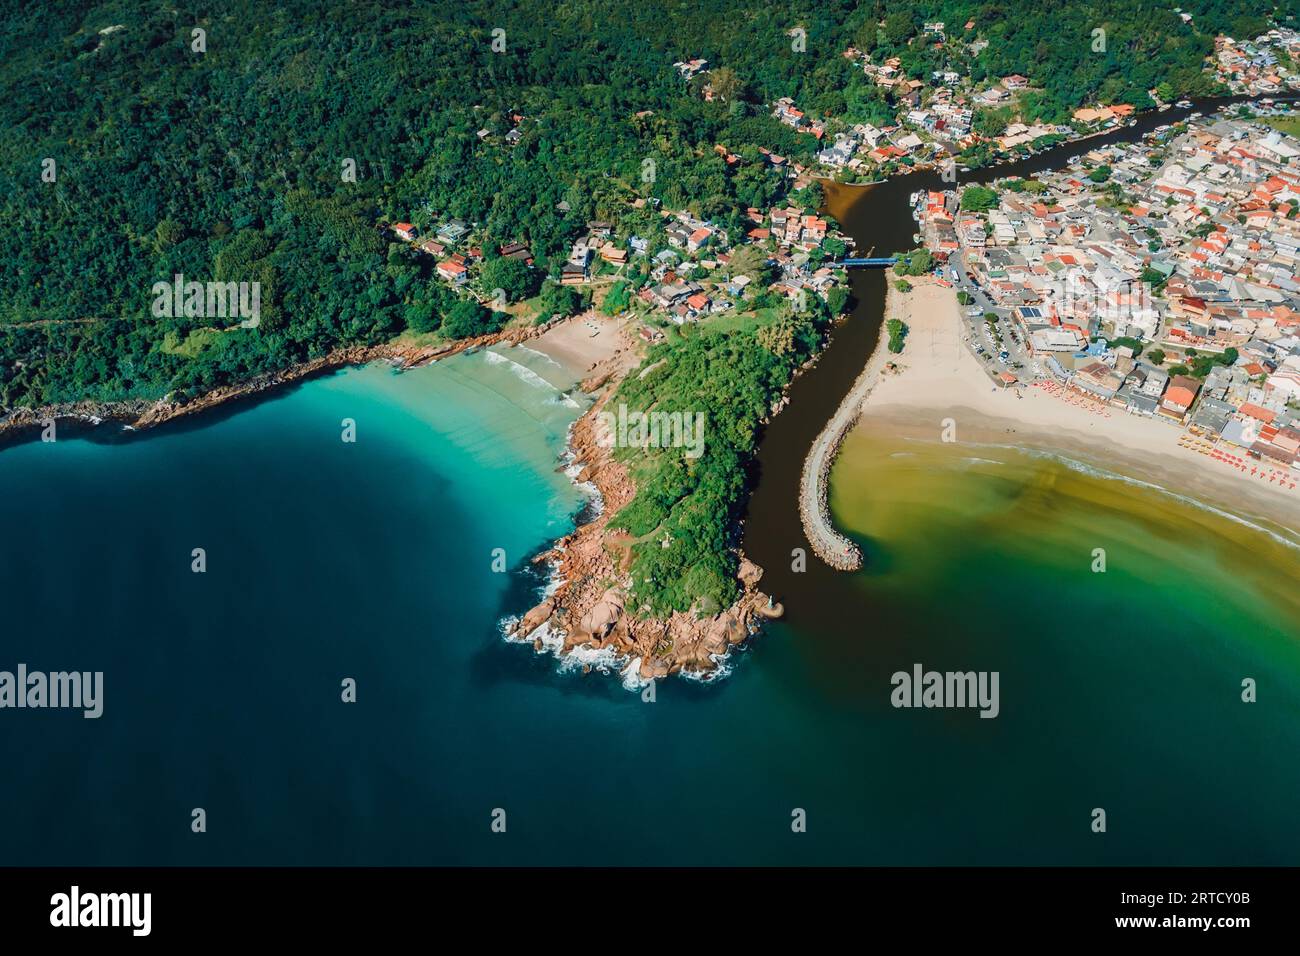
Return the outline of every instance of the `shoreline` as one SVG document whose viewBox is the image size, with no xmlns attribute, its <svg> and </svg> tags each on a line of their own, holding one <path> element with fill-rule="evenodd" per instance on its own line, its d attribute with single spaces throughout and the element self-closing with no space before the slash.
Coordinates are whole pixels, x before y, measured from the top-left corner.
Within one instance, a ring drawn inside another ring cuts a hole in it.
<svg viewBox="0 0 1300 956">
<path fill-rule="evenodd" d="M 631 581 L 623 565 L 628 554 L 622 533 L 609 528 L 610 519 L 632 499 L 636 490 L 627 469 L 598 434 L 599 415 L 629 371 L 638 366 L 632 349 L 626 348 L 594 366 L 579 387 L 586 392 L 603 392 L 588 410 L 572 424 L 565 452 L 567 474 L 591 495 L 593 515 L 532 559 L 535 564 L 548 563 L 551 571 L 538 603 L 505 627 L 505 638 L 512 643 L 531 643 L 537 653 L 551 652 L 566 667 L 580 665 L 583 671 L 616 669 L 629 691 L 671 674 L 707 681 L 729 673 L 725 663 L 731 649 L 758 632 L 761 621 L 779 615 L 779 611 L 767 609 L 768 596 L 756 588 L 763 571 L 740 552 L 737 577 L 743 590 L 737 601 L 713 616 L 698 618 L 688 612 L 675 612 L 667 618 L 639 617 L 627 605 Z"/>
<path fill-rule="evenodd" d="M 483 336 L 435 345 L 419 345 L 391 342 L 373 346 L 346 346 L 333 350 L 327 355 L 256 376 L 241 383 L 217 387 L 188 401 L 168 401 L 166 396 L 160 399 L 131 399 L 101 402 L 91 400 L 11 409 L 0 420 L 0 449 L 38 438 L 38 432 L 52 421 L 57 424 L 62 421 L 75 423 L 79 428 L 92 429 L 111 423 L 136 431 L 142 431 L 307 380 L 315 376 L 347 367 L 361 366 L 378 361 L 389 361 L 402 370 L 413 369 L 469 350 L 507 342 L 513 345 L 541 336 L 558 323 L 552 322 L 545 325 L 509 328 Z"/>
<path fill-rule="evenodd" d="M 855 571 L 863 566 L 862 550 L 850 539 L 835 528 L 829 505 L 829 486 L 831 473 L 843 442 L 859 421 L 865 404 L 883 373 L 890 366 L 887 335 L 883 321 L 876 345 L 866 364 L 830 420 L 814 440 L 805 458 L 800 477 L 799 508 L 802 526 L 815 554 L 828 565 L 838 570 Z M 895 316 L 897 291 L 886 284 L 885 321 Z"/>
<path fill-rule="evenodd" d="M 898 358 L 896 374 L 884 376 L 863 404 L 859 430 L 935 442 L 949 440 L 962 445 L 1004 445 L 1032 453 L 1055 455 L 1106 471 L 1121 479 L 1136 481 L 1278 530 L 1300 542 L 1300 488 L 1285 487 L 1300 478 L 1292 470 L 1290 482 L 1268 481 L 1278 469 L 1261 464 L 1255 473 L 1216 461 L 1178 424 L 1132 415 L 1115 407 L 1061 397 L 1063 391 L 1032 386 L 1010 390 L 995 385 L 961 339 L 961 321 L 955 291 L 921 279 L 910 294 L 899 296 L 909 330 L 907 346 Z"/>
</svg>

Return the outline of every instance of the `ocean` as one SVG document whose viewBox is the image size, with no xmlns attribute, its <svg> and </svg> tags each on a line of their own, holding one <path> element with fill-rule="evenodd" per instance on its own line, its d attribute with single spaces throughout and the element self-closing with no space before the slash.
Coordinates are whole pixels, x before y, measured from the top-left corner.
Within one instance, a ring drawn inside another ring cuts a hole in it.
<svg viewBox="0 0 1300 956">
<path fill-rule="evenodd" d="M 651 703 L 610 674 L 586 673 L 502 637 L 502 621 L 532 605 L 546 578 L 530 561 L 592 504 L 564 472 L 565 433 L 588 399 L 566 394 L 567 377 L 539 353 L 500 348 L 399 374 L 379 364 L 314 379 L 265 399 L 130 437 L 107 425 L 85 436 L 0 451 L 0 573 L 5 607 L 0 669 L 103 671 L 103 716 L 92 721 L 73 710 L 0 710 L 0 815 L 7 823 L 0 864 L 649 864 L 1300 863 L 1292 806 L 1300 785 L 1300 683 L 1294 555 L 1261 534 L 1047 460 L 990 451 L 986 465 L 855 435 L 835 473 L 832 507 L 869 556 L 863 573 L 841 576 L 733 656 L 724 681 L 660 681 Z M 890 674 L 913 666 L 1000 671 L 1000 713 L 892 708 Z M 1107 548 L 1107 571 L 1090 572 L 1093 547 Z M 1258 702 L 1240 701 L 1242 678 L 1257 680 Z M 1107 833 L 1091 832 L 1096 807 L 1107 810 Z M 193 572 L 193 549 L 204 548 L 206 571 Z M 194 809 L 204 809 L 206 832 L 191 830 Z M 344 680 L 355 680 L 356 702 L 341 700 Z M 345 418 L 355 423 L 355 443 L 341 440 Z"/>
</svg>

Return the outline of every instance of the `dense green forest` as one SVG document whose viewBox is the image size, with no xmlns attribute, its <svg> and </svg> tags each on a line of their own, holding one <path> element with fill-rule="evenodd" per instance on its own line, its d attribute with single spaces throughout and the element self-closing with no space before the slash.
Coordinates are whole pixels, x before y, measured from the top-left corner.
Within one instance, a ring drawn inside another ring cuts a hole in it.
<svg viewBox="0 0 1300 956">
<path fill-rule="evenodd" d="M 682 447 L 624 449 L 616 453 L 630 463 L 638 494 L 610 522 L 632 534 L 633 594 L 657 615 L 690 608 L 714 614 L 737 597 L 735 533 L 761 426 L 797 366 L 815 352 L 829 326 L 834 307 L 813 296 L 802 314 L 785 310 L 776 321 L 728 333 L 702 328 L 687 331 L 680 343 L 655 346 L 643 367 L 655 366 L 647 375 L 628 375 L 613 401 L 637 410 L 688 415 L 703 413 L 703 453 L 695 459 Z"/>
<path fill-rule="evenodd" d="M 1095 97 L 1136 98 L 1160 80 L 1184 94 L 1208 89 L 1199 65 L 1216 31 L 1251 33 L 1277 12 L 1262 0 L 1183 0 L 1194 25 L 1142 0 L 1069 0 L 1051 5 L 943 0 L 855 3 L 844 0 L 696 0 L 525 0 L 416 5 L 370 0 L 176 5 L 148 0 L 7 5 L 0 41 L 0 405 L 189 394 L 324 353 L 339 344 L 384 342 L 409 328 L 451 335 L 491 328 L 503 317 L 462 307 L 423 259 L 375 228 L 381 220 L 409 219 L 420 226 L 450 215 L 483 224 L 489 256 L 498 243 L 526 241 L 546 272 L 588 219 L 613 219 L 624 233 L 654 224 L 635 221 L 627 199 L 646 194 L 735 226 L 742 207 L 772 200 L 781 183 L 761 162 L 729 167 L 713 149 L 717 143 L 752 156 L 759 145 L 797 158 L 809 156 L 817 144 L 769 118 L 764 103 L 792 95 L 808 110 L 851 119 L 887 115 L 892 108 L 840 54 L 851 43 L 878 56 L 898 54 L 913 75 L 952 61 L 976 77 L 1022 72 L 1045 89 L 1032 108 L 1048 117 Z M 261 282 L 261 326 L 212 331 L 211 320 L 152 316 L 150 287 L 180 272 L 190 279 Z M 705 102 L 671 65 L 685 57 L 704 57 L 735 74 L 727 102 Z M 919 36 L 925 20 L 944 19 L 954 40 L 939 49 Z M 524 116 L 517 146 L 502 144 L 516 113 Z M 1107 53 L 1091 52 L 1091 30 L 1107 29 Z M 958 37 L 990 41 L 973 60 Z M 807 32 L 802 53 L 787 34 L 796 26 Z M 341 175 L 348 159 L 356 162 L 356 182 Z"/>
</svg>

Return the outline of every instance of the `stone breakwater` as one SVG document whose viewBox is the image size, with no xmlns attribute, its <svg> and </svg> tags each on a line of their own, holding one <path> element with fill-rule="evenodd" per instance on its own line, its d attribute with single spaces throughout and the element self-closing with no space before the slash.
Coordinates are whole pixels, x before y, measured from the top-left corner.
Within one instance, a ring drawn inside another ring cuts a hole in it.
<svg viewBox="0 0 1300 956">
<path fill-rule="evenodd" d="M 112 422 L 140 430 L 213 408 L 230 401 L 255 395 L 338 368 L 378 361 L 389 361 L 403 368 L 411 368 L 473 348 L 505 342 L 516 344 L 544 333 L 548 325 L 509 329 L 488 335 L 443 344 L 423 346 L 395 343 L 372 346 L 356 346 L 337 349 L 326 355 L 236 384 L 219 387 L 190 400 L 175 400 L 169 396 L 159 400 L 137 399 L 115 402 L 86 401 L 48 405 L 38 408 L 18 407 L 0 413 L 0 445 L 7 440 L 21 440 L 24 434 L 43 428 L 49 421 L 67 421 L 89 426 Z"/>
<path fill-rule="evenodd" d="M 829 477 L 841 444 L 860 416 L 863 404 L 888 364 L 887 336 L 882 322 L 879 340 L 866 365 L 828 423 L 813 442 L 801 472 L 799 507 L 803 528 L 815 554 L 833 568 L 846 571 L 859 570 L 863 563 L 863 556 L 857 545 L 835 529 L 829 510 Z M 898 306 L 896 289 L 888 288 L 885 312 L 886 318 L 893 317 Z"/>
</svg>

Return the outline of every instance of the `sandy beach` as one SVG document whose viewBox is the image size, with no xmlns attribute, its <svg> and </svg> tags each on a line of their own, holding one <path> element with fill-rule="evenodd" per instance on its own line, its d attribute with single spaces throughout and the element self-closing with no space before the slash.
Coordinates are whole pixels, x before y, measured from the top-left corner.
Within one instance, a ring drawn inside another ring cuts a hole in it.
<svg viewBox="0 0 1300 956">
<path fill-rule="evenodd" d="M 1147 482 L 1248 518 L 1267 521 L 1300 535 L 1300 484 L 1294 471 L 1281 480 L 1282 469 L 1253 461 L 1238 449 L 1223 449 L 1245 460 L 1245 467 L 1215 459 L 1205 443 L 1193 445 L 1189 432 L 1173 423 L 1129 414 L 1121 409 L 1083 400 L 1074 393 L 1042 385 L 1009 390 L 995 385 L 962 340 L 963 326 L 955 291 L 930 280 L 919 280 L 910 294 L 889 290 L 889 317 L 901 318 L 909 327 L 904 351 L 887 367 L 865 400 L 857 428 L 869 432 L 880 430 L 922 440 L 941 441 L 947 425 L 951 441 L 976 444 L 1007 444 L 1065 455 L 1103 469 Z"/>
<path fill-rule="evenodd" d="M 528 346 L 546 354 L 571 372 L 575 378 L 583 378 L 614 357 L 631 351 L 622 331 L 625 322 L 590 311 L 557 323 L 536 339 L 530 342 Z"/>
</svg>

